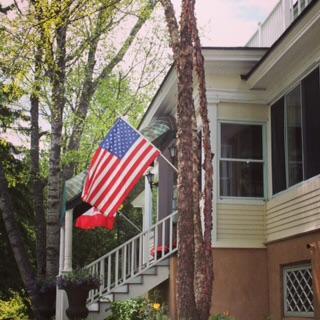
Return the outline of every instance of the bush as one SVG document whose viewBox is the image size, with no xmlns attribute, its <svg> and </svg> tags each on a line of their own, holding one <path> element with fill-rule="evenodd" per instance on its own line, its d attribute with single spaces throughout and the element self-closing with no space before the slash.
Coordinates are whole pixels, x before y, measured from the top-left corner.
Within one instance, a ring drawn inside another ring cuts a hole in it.
<svg viewBox="0 0 320 320">
<path fill-rule="evenodd" d="M 138 299 L 130 299 L 125 301 L 121 301 L 113 302 L 111 307 L 112 315 L 105 320 L 165 320 L 168 318 L 164 314 L 164 308 L 158 303 L 153 303 L 145 299 L 140 298 Z"/>
<path fill-rule="evenodd" d="M 24 297 L 20 294 L 16 292 L 12 292 L 12 296 L 9 300 L 5 301 L 6 300 L 0 300 L 0 320 L 26 320 L 30 319 L 29 314 L 28 305 L 27 307 L 27 302 Z"/>
</svg>

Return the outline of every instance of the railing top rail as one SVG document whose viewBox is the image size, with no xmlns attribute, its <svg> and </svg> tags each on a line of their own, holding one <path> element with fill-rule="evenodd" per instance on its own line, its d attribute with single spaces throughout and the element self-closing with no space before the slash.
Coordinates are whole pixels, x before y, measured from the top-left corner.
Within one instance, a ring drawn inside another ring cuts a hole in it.
<svg viewBox="0 0 320 320">
<path fill-rule="evenodd" d="M 143 231 L 125 242 L 94 261 L 84 267 L 85 269 L 89 268 L 98 263 L 102 260 L 115 253 L 123 248 L 129 244 L 137 239 L 153 230 L 155 228 L 164 223 L 171 218 L 177 214 L 177 211 L 174 211 L 169 215 L 160 220 L 149 228 L 149 229 Z"/>
</svg>

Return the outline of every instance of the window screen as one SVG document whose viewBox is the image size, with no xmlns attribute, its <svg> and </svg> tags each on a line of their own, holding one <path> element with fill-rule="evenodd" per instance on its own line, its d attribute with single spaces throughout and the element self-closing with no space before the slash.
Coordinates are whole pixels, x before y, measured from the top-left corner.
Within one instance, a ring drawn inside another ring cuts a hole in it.
<svg viewBox="0 0 320 320">
<path fill-rule="evenodd" d="M 271 121 L 272 155 L 272 180 L 273 194 L 277 193 L 285 189 L 286 189 L 286 177 L 285 156 L 284 133 L 284 98 L 280 98 L 271 108 Z"/>
<path fill-rule="evenodd" d="M 220 162 L 220 195 L 226 197 L 250 197 L 259 198 L 263 197 L 263 157 L 262 134 L 262 126 L 258 125 L 223 123 L 221 125 L 221 139 Z"/>
<path fill-rule="evenodd" d="M 286 112 L 286 128 L 287 150 L 287 167 L 288 183 L 288 187 L 293 185 L 303 180 L 302 152 L 302 132 L 301 109 L 301 105 L 300 86 L 298 86 L 290 92 L 285 98 Z"/>
<path fill-rule="evenodd" d="M 302 99 L 303 121 L 303 133 L 304 165 L 305 179 L 312 177 L 320 173 L 320 148 L 319 144 L 320 134 L 320 101 L 319 78 L 319 71 L 320 70 L 316 69 L 305 78 L 302 81 Z"/>
</svg>

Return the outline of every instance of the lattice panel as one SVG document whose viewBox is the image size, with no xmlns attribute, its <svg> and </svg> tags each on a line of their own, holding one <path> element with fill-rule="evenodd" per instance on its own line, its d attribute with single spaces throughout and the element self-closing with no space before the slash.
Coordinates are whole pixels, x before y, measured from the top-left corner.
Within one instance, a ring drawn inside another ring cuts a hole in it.
<svg viewBox="0 0 320 320">
<path fill-rule="evenodd" d="M 301 314 L 309 314 L 314 312 L 313 301 L 312 276 L 311 266 L 301 266 L 303 267 L 288 268 L 284 269 L 284 278 L 285 300 L 285 313 L 294 315 Z"/>
</svg>

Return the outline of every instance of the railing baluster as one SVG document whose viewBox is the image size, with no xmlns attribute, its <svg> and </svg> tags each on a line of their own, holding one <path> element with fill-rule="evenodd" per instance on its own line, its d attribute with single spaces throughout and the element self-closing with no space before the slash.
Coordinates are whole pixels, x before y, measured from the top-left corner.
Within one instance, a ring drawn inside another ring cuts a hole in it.
<svg viewBox="0 0 320 320">
<path fill-rule="evenodd" d="M 139 264 L 138 269 L 140 272 L 142 267 L 143 261 L 143 247 L 144 233 L 142 233 L 139 239 Z"/>
<path fill-rule="evenodd" d="M 100 287 L 100 294 L 101 296 L 103 289 L 104 291 L 105 281 L 105 259 L 102 259 L 100 262 L 100 282 L 101 280 Z"/>
<path fill-rule="evenodd" d="M 119 272 L 119 250 L 116 251 L 115 260 L 115 286 L 119 285 L 118 284 Z"/>
<path fill-rule="evenodd" d="M 131 254 L 131 277 L 133 277 L 134 273 L 134 269 L 135 253 L 135 240 L 133 240 L 131 244 L 131 251 L 132 249 Z"/>
<path fill-rule="evenodd" d="M 169 221 L 169 250 L 171 253 L 173 245 L 173 239 L 172 241 L 173 235 L 173 221 L 172 216 L 171 214 Z"/>
<path fill-rule="evenodd" d="M 109 255 L 108 258 L 108 264 L 107 279 L 107 291 L 110 291 L 111 289 L 111 255 Z"/>
<path fill-rule="evenodd" d="M 162 250 L 161 255 L 163 258 L 165 251 L 165 230 L 166 222 L 165 220 L 162 224 Z"/>
<path fill-rule="evenodd" d="M 155 225 L 154 238 L 154 261 L 156 261 L 158 257 L 158 229 L 159 225 Z"/>
<path fill-rule="evenodd" d="M 123 275 L 122 278 L 123 282 L 126 280 L 127 276 L 126 272 L 127 268 L 126 269 L 127 265 L 127 246 L 124 247 L 123 258 L 123 266 L 122 271 Z"/>
</svg>

